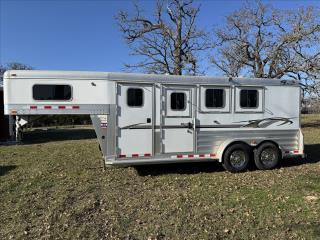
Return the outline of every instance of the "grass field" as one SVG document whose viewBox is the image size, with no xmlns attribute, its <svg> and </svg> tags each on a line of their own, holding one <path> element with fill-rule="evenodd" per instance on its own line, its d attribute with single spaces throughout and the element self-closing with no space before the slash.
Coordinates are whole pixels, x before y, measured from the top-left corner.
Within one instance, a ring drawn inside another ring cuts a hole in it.
<svg viewBox="0 0 320 240">
<path fill-rule="evenodd" d="M 0 146 L 0 239 L 258 239 L 320 239 L 320 116 L 303 117 L 303 128 L 308 159 L 304 160 L 292 159 L 283 161 L 277 169 L 270 171 L 250 171 L 238 174 L 232 174 L 223 170 L 219 163 L 178 164 L 135 168 L 108 168 L 106 172 L 102 172 L 99 152 L 94 133 L 91 129 L 67 130 L 60 130 L 45 132 L 37 131 L 26 134 L 27 144 L 15 146 Z"/>
</svg>

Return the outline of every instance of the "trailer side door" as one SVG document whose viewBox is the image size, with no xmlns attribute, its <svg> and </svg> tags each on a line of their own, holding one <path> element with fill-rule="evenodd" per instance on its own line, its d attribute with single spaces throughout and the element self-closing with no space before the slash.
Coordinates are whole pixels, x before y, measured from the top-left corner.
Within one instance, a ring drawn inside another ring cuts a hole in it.
<svg viewBox="0 0 320 240">
<path fill-rule="evenodd" d="M 117 140 L 117 147 L 118 157 L 130 158 L 135 157 L 139 158 L 144 157 L 151 157 L 153 154 L 153 86 L 149 84 L 124 84 L 118 84 L 117 89 L 117 123 L 118 127 Z"/>
<path fill-rule="evenodd" d="M 162 148 L 162 153 L 190 153 L 195 151 L 195 115 L 194 111 L 196 106 L 195 99 L 196 99 L 195 94 L 196 94 L 195 87 L 190 86 L 168 85 L 164 85 L 162 88 L 162 97 L 163 101 L 161 105 L 162 110 L 161 111 L 161 122 L 160 126 L 161 130 Z"/>
</svg>

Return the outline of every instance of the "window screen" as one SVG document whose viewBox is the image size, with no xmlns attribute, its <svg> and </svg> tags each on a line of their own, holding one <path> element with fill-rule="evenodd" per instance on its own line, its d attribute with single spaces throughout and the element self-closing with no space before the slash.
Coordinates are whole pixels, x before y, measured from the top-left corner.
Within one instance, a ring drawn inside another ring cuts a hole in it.
<svg viewBox="0 0 320 240">
<path fill-rule="evenodd" d="M 225 91 L 222 89 L 206 89 L 205 94 L 205 104 L 206 108 L 223 108 L 224 106 L 224 101 Z"/>
<path fill-rule="evenodd" d="M 173 92 L 175 93 L 171 93 L 171 109 L 174 110 L 184 110 L 186 108 L 185 103 L 185 93 L 179 92 Z"/>
<path fill-rule="evenodd" d="M 241 90 L 240 93 L 240 104 L 241 108 L 257 108 L 258 106 L 258 91 L 256 90 Z"/>
<path fill-rule="evenodd" d="M 143 89 L 139 88 L 129 88 L 127 92 L 127 105 L 131 107 L 141 107 L 143 104 Z"/>
<path fill-rule="evenodd" d="M 33 88 L 33 98 L 36 100 L 70 100 L 71 98 L 71 86 L 67 85 L 34 85 Z"/>
</svg>

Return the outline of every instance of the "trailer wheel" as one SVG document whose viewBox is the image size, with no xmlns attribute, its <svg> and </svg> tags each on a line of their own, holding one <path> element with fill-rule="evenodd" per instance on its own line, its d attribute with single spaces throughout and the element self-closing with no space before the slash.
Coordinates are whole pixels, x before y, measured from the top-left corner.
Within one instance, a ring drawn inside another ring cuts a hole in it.
<svg viewBox="0 0 320 240">
<path fill-rule="evenodd" d="M 234 173 L 236 172 L 240 172 L 245 171 L 248 167 L 250 160 L 250 148 L 246 145 L 242 143 L 237 143 L 233 145 L 232 145 L 225 150 L 223 157 L 223 167 L 227 170 Z"/>
<path fill-rule="evenodd" d="M 280 159 L 280 153 L 278 147 L 274 144 L 270 142 L 268 142 L 261 144 L 254 152 L 254 159 L 256 167 L 261 170 L 265 170 L 272 169 L 276 167 Z"/>
</svg>

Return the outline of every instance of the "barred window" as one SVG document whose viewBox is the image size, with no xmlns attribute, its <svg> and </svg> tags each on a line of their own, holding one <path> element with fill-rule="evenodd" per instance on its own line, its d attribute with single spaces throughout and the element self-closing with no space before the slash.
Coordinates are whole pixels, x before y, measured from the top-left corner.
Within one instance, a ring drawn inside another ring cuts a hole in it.
<svg viewBox="0 0 320 240">
<path fill-rule="evenodd" d="M 244 89 L 240 91 L 240 107 L 243 108 L 258 108 L 258 96 L 259 94 L 257 90 L 252 90 Z"/>
<path fill-rule="evenodd" d="M 185 104 L 186 98 L 186 94 L 182 92 L 173 92 L 175 93 L 171 93 L 170 100 L 171 98 L 171 109 L 176 111 L 180 111 L 185 110 L 186 106 L 186 102 Z"/>
<path fill-rule="evenodd" d="M 205 104 L 206 108 L 223 108 L 225 105 L 225 90 L 223 89 L 206 89 L 205 94 Z"/>
</svg>

